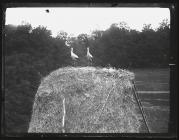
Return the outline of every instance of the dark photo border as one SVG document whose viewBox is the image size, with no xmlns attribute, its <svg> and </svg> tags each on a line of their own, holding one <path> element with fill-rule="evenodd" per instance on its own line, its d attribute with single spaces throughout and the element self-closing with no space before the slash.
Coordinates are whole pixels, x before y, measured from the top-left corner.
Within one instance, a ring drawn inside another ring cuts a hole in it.
<svg viewBox="0 0 179 140">
<path fill-rule="evenodd" d="M 1 76 L 2 74 L 1 83 L 1 92 L 2 90 L 1 99 L 1 136 L 4 137 L 40 137 L 96 137 L 107 137 L 114 138 L 112 137 L 133 138 L 176 138 L 177 136 L 177 117 L 178 119 L 177 110 L 178 105 L 177 100 L 177 95 L 178 89 L 177 82 L 177 78 L 178 72 L 177 74 L 178 66 L 177 58 L 178 46 L 177 34 L 178 28 L 178 18 L 177 20 L 178 15 L 177 11 L 178 7 L 177 2 L 174 0 L 167 0 L 163 1 L 155 0 L 144 0 L 146 1 L 138 0 L 134 1 L 130 0 L 124 1 L 125 0 L 110 2 L 110 3 L 106 1 L 101 2 L 85 1 L 87 2 L 77 1 L 61 1 L 61 3 L 53 1 L 47 1 L 47 0 L 43 2 L 38 1 L 28 0 L 26 2 L 20 1 L 7 0 L 7 1 L 3 0 L 1 3 L 1 31 L 2 29 L 1 36 L 1 47 L 2 55 L 1 59 L 2 65 L 1 71 L 2 69 Z M 38 134 L 19 133 L 7 134 L 4 129 L 4 118 L 5 120 L 4 115 L 5 110 L 4 106 L 5 100 L 5 95 L 4 88 L 5 90 L 4 81 L 5 80 L 4 75 L 5 71 L 4 66 L 4 34 L 5 20 L 5 16 L 6 8 L 15 7 L 65 7 L 63 6 L 68 7 L 160 7 L 169 8 L 170 10 L 170 46 L 170 62 L 169 67 L 170 65 L 170 111 L 169 132 L 167 133 L 140 133 L 136 134 L 136 133 L 108 134 L 67 134 L 69 133 L 61 134 L 54 134 L 50 133 Z"/>
</svg>

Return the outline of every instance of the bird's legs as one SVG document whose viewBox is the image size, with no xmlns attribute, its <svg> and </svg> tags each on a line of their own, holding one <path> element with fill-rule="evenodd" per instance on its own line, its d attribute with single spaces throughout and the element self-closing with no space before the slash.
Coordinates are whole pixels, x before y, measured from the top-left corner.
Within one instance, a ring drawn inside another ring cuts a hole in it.
<svg viewBox="0 0 179 140">
<path fill-rule="evenodd" d="M 91 59 L 90 64 L 92 67 L 92 61 Z"/>
<path fill-rule="evenodd" d="M 76 67 L 77 63 L 75 59 L 74 62 L 74 67 Z"/>
<path fill-rule="evenodd" d="M 92 66 L 92 60 L 88 59 L 88 66 Z"/>
<path fill-rule="evenodd" d="M 91 58 L 88 62 L 90 63 L 87 65 L 92 66 L 92 61 Z"/>
</svg>

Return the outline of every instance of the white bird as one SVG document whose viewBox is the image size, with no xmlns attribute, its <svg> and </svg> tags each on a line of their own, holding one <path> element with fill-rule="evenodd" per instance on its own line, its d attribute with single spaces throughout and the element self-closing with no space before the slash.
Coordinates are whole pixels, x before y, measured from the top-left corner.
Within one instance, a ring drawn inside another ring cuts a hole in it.
<svg viewBox="0 0 179 140">
<path fill-rule="evenodd" d="M 90 53 L 89 51 L 89 47 L 87 47 L 87 55 L 88 63 L 90 63 L 91 62 L 93 57 Z"/>
<path fill-rule="evenodd" d="M 74 66 L 75 64 L 76 59 L 80 58 L 73 52 L 73 48 L 71 46 L 71 57 L 74 62 Z"/>
</svg>

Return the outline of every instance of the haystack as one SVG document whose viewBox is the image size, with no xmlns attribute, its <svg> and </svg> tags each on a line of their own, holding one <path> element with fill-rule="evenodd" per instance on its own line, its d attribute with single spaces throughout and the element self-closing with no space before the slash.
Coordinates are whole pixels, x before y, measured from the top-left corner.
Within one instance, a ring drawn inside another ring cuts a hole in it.
<svg viewBox="0 0 179 140">
<path fill-rule="evenodd" d="M 136 109 L 136 103 L 133 96 L 132 91 L 132 82 L 130 81 L 134 79 L 134 74 L 126 70 L 109 68 L 80 67 L 64 67 L 66 68 L 61 68 L 53 72 L 43 79 L 40 85 L 36 94 L 34 103 L 33 110 L 28 132 L 31 133 L 138 133 L 139 131 L 140 123 Z"/>
</svg>

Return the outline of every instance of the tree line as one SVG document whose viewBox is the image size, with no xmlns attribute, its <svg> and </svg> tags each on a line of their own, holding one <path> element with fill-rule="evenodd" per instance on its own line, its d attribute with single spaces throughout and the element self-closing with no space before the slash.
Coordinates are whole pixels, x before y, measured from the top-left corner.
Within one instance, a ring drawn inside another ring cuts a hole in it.
<svg viewBox="0 0 179 140">
<path fill-rule="evenodd" d="M 51 31 L 45 27 L 41 26 L 34 28 L 29 24 L 15 26 L 13 25 L 5 25 L 4 51 L 5 65 L 5 130 L 8 132 L 27 132 L 28 126 L 30 119 L 34 97 L 38 87 L 42 78 L 47 75 L 52 71 L 61 67 L 70 66 L 72 65 L 72 61 L 70 57 L 70 48 L 66 45 L 66 41 L 69 41 L 74 49 L 74 51 L 79 57 L 78 66 L 87 66 L 86 53 L 86 47 L 90 47 L 90 51 L 93 56 L 93 66 L 102 66 L 100 67 L 110 66 L 118 68 L 159 68 L 168 67 L 169 59 L 169 49 L 170 25 L 168 20 L 163 20 L 156 30 L 152 29 L 150 24 L 144 26 L 142 30 L 143 31 L 131 30 L 125 22 L 116 23 L 112 24 L 109 28 L 103 31 L 99 30 L 95 30 L 89 35 L 85 34 L 81 34 L 76 37 L 70 36 L 62 30 L 56 37 L 53 37 Z"/>
</svg>

